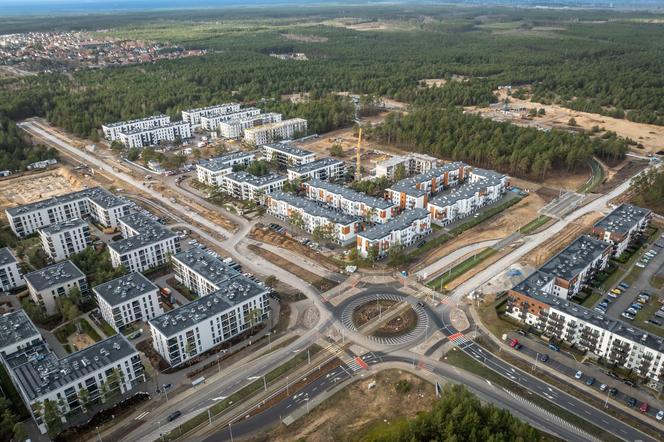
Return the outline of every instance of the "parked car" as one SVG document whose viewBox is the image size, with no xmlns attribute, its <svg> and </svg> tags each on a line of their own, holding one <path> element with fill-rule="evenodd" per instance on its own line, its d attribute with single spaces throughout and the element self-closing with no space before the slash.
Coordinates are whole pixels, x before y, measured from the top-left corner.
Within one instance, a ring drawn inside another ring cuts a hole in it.
<svg viewBox="0 0 664 442">
<path fill-rule="evenodd" d="M 644 261 L 640 261 L 635 264 L 635 265 L 640 268 L 645 268 L 647 263 L 642 262 Z"/>
<path fill-rule="evenodd" d="M 641 310 L 643 308 L 643 304 L 636 302 L 638 303 L 633 303 L 629 306 L 637 310 Z"/>
<path fill-rule="evenodd" d="M 595 383 L 595 378 L 593 377 L 590 377 L 585 380 L 586 385 L 591 386 Z"/>
<path fill-rule="evenodd" d="M 607 384 L 601 384 L 599 388 L 600 391 L 602 392 L 606 391 L 608 387 Z"/>
<path fill-rule="evenodd" d="M 575 375 L 574 374 L 575 379 L 580 380 L 583 376 L 583 372 L 581 371 L 577 371 Z"/>
<path fill-rule="evenodd" d="M 658 421 L 662 421 L 664 418 L 664 410 L 659 410 L 655 417 Z"/>
<path fill-rule="evenodd" d="M 614 397 L 618 394 L 618 390 L 615 388 L 610 386 L 608 394 L 612 397 Z"/>
<path fill-rule="evenodd" d="M 633 398 L 628 398 L 626 402 L 626 403 L 629 407 L 633 407 L 636 406 L 637 402 L 637 400 Z"/>
<path fill-rule="evenodd" d="M 182 415 L 182 412 L 178 410 L 170 414 L 167 419 L 168 419 L 169 422 L 171 422 L 175 420 Z"/>
<path fill-rule="evenodd" d="M 622 313 L 621 316 L 631 321 L 635 319 L 635 315 L 630 314 L 630 313 L 626 311 Z"/>
<path fill-rule="evenodd" d="M 519 334 L 523 336 L 527 336 L 527 332 L 525 330 L 519 329 L 519 330 L 515 331 Z"/>
<path fill-rule="evenodd" d="M 615 288 L 611 290 L 611 292 L 617 295 L 623 294 L 622 293 L 622 291 L 620 289 L 616 288 Z"/>
<path fill-rule="evenodd" d="M 520 343 L 518 343 L 514 346 L 515 350 L 519 350 L 524 346 Z"/>
<path fill-rule="evenodd" d="M 637 385 L 634 382 L 628 379 L 626 379 L 622 381 L 624 384 L 631 387 L 635 387 Z"/>
<path fill-rule="evenodd" d="M 519 341 L 516 339 L 512 339 L 510 343 L 510 345 L 513 349 L 514 348 L 519 344 Z"/>
<path fill-rule="evenodd" d="M 539 358 L 541 362 L 547 362 L 549 360 L 549 356 L 546 354 L 541 354 Z"/>
<path fill-rule="evenodd" d="M 649 407 L 648 403 L 645 402 L 640 405 L 639 409 L 642 413 L 646 413 L 648 411 Z"/>
<path fill-rule="evenodd" d="M 649 319 L 651 320 L 645 321 L 655 325 L 660 326 L 662 325 L 662 321 L 659 320 L 654 318 Z"/>
<path fill-rule="evenodd" d="M 560 350 L 560 348 L 554 344 L 553 343 L 549 343 L 548 346 L 548 348 L 554 351 L 559 352 Z"/>
<path fill-rule="evenodd" d="M 620 289 L 625 290 L 629 288 L 630 287 L 629 284 L 625 283 L 626 282 L 621 282 L 618 286 Z"/>
<path fill-rule="evenodd" d="M 614 299 L 618 297 L 619 296 L 614 293 L 610 292 L 609 293 L 608 291 L 607 296 Z"/>
</svg>

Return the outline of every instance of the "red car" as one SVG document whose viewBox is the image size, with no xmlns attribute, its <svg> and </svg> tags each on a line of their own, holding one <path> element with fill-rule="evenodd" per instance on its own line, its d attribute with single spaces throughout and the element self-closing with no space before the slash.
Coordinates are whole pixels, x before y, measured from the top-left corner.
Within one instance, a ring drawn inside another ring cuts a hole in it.
<svg viewBox="0 0 664 442">
<path fill-rule="evenodd" d="M 519 341 L 516 339 L 512 339 L 511 343 L 510 341 L 510 346 L 514 348 L 518 345 L 519 345 Z"/>
<path fill-rule="evenodd" d="M 639 408 L 639 409 L 641 412 L 646 413 L 648 411 L 649 407 L 648 403 L 644 402 L 644 404 L 643 402 Z"/>
</svg>

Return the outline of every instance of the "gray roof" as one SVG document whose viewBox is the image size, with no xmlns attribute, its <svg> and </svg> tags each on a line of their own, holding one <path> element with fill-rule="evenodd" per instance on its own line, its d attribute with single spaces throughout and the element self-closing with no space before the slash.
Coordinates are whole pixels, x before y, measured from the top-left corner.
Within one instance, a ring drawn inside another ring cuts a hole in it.
<svg viewBox="0 0 664 442">
<path fill-rule="evenodd" d="M 394 231 L 399 231 L 411 225 L 414 221 L 423 219 L 429 217 L 429 213 L 426 209 L 420 208 L 415 208 L 406 210 L 400 214 L 383 224 L 379 224 L 357 235 L 370 240 L 379 240 L 389 235 Z"/>
<path fill-rule="evenodd" d="M 82 227 L 87 227 L 89 223 L 79 218 L 75 218 L 68 221 L 52 224 L 39 230 L 49 235 Z"/>
<path fill-rule="evenodd" d="M 75 281 L 85 277 L 85 274 L 75 265 L 71 261 L 66 260 L 29 273 L 24 275 L 24 279 L 38 292 L 53 286 L 58 286 L 70 281 Z"/>
<path fill-rule="evenodd" d="M 368 206 L 378 209 L 388 209 L 396 206 L 392 202 L 379 198 L 373 197 L 338 184 L 334 184 L 329 182 L 315 179 L 312 179 L 304 184 L 317 188 L 324 189 L 332 193 L 338 194 L 350 201 L 363 203 Z"/>
<path fill-rule="evenodd" d="M 160 242 L 173 237 L 178 237 L 175 233 L 149 218 L 141 213 L 134 213 L 121 218 L 120 221 L 126 224 L 134 230 L 138 231 L 139 234 L 120 240 L 108 244 L 108 247 L 119 253 L 121 255 L 131 251 L 139 249 L 154 243 Z"/>
<path fill-rule="evenodd" d="M 200 275 L 213 285 L 217 286 L 222 283 L 228 280 L 239 276 L 240 272 L 231 267 L 218 258 L 211 256 L 202 249 L 198 248 L 193 248 L 171 256 Z"/>
<path fill-rule="evenodd" d="M 32 337 L 42 337 L 36 327 L 23 309 L 0 315 L 0 334 L 2 337 L 2 342 L 0 345 L 3 348 L 17 343 Z"/>
<path fill-rule="evenodd" d="M 304 212 L 313 216 L 323 217 L 332 222 L 344 225 L 352 224 L 359 221 L 359 218 L 349 215 L 343 213 L 332 209 L 328 206 L 311 200 L 281 191 L 277 191 L 270 194 L 270 198 L 277 200 L 286 202 L 292 206 L 302 209 Z"/>
<path fill-rule="evenodd" d="M 275 150 L 287 155 L 301 157 L 306 157 L 314 154 L 313 152 L 300 148 L 296 146 L 291 143 L 272 143 L 263 146 L 268 147 Z"/>
<path fill-rule="evenodd" d="M 306 163 L 302 165 L 290 168 L 289 170 L 300 174 L 304 174 L 318 170 L 324 168 L 335 165 L 344 164 L 344 162 L 338 159 L 326 157 L 312 162 Z"/>
<path fill-rule="evenodd" d="M 19 206 L 7 209 L 6 212 L 10 215 L 14 216 L 24 214 L 41 209 L 45 209 L 81 199 L 90 199 L 106 209 L 121 206 L 127 204 L 126 202 L 102 188 L 97 187 L 92 188 L 70 193 L 55 197 Z"/>
<path fill-rule="evenodd" d="M 420 197 L 429 193 L 429 190 L 419 189 L 415 186 L 422 183 L 430 182 L 434 178 L 439 176 L 445 173 L 460 169 L 468 166 L 462 162 L 457 161 L 455 162 L 446 163 L 424 173 L 412 176 L 399 181 L 388 188 L 391 190 L 402 192 L 415 197 Z"/>
<path fill-rule="evenodd" d="M 189 125 L 190 123 L 182 121 L 177 121 L 161 125 L 157 125 L 146 128 L 136 128 L 121 132 L 125 135 L 130 135 L 147 132 L 151 132 L 160 129 L 183 126 L 185 125 Z"/>
<path fill-rule="evenodd" d="M 77 382 L 82 382 L 93 373 L 137 352 L 133 345 L 121 334 L 117 334 L 91 346 L 60 359 L 43 343 L 32 346 L 5 359 L 7 363 L 30 400 L 37 399 L 52 391 Z"/>
<path fill-rule="evenodd" d="M 197 108 L 189 109 L 188 109 L 183 112 L 189 113 L 193 113 L 211 111 L 217 110 L 217 109 L 230 106 L 235 106 L 239 104 L 235 102 L 229 102 L 231 103 L 226 103 Z"/>
<path fill-rule="evenodd" d="M 4 266 L 18 261 L 16 259 L 8 247 L 3 247 L 5 248 L 0 248 L 0 266 Z"/>
<path fill-rule="evenodd" d="M 200 161 L 198 165 L 206 169 L 213 171 L 219 171 L 231 167 L 230 163 L 235 160 L 242 158 L 251 157 L 256 155 L 256 151 L 240 151 L 226 154 L 216 157 Z"/>
<path fill-rule="evenodd" d="M 140 273 L 134 272 L 120 277 L 93 287 L 93 291 L 110 305 L 113 306 L 124 303 L 147 293 L 158 290 L 158 287 Z"/>
<path fill-rule="evenodd" d="M 468 199 L 487 187 L 494 186 L 500 183 L 506 176 L 490 171 L 490 174 L 485 174 L 486 178 L 473 182 L 469 182 L 463 183 L 458 186 L 443 190 L 430 201 L 431 204 L 443 207 L 454 204 L 458 201 Z"/>
<path fill-rule="evenodd" d="M 587 235 L 582 235 L 539 268 L 541 272 L 551 274 L 568 281 L 579 275 L 586 267 L 612 246 L 610 244 L 596 239 Z"/>
<path fill-rule="evenodd" d="M 219 290 L 161 315 L 150 320 L 150 324 L 166 336 L 171 336 L 183 331 L 211 317 L 222 313 L 257 296 L 267 294 L 269 290 L 243 275 L 220 284 Z"/>
<path fill-rule="evenodd" d="M 151 116 L 137 119 L 122 121 L 112 123 L 104 124 L 105 127 L 110 128 L 116 127 L 133 124 L 156 119 L 160 119 L 166 117 L 167 117 L 167 115 L 161 114 L 159 115 Z"/>
<path fill-rule="evenodd" d="M 635 206 L 628 204 L 622 204 L 595 224 L 595 227 L 604 229 L 604 230 L 621 234 L 625 234 L 626 233 L 635 226 L 644 218 L 650 215 L 652 211 L 648 209 Z"/>
<path fill-rule="evenodd" d="M 224 178 L 238 182 L 242 183 L 246 183 L 256 187 L 259 187 L 273 183 L 286 180 L 286 177 L 275 173 L 269 173 L 263 176 L 256 176 L 244 171 L 238 171 L 240 172 L 231 173 L 225 176 Z"/>
</svg>

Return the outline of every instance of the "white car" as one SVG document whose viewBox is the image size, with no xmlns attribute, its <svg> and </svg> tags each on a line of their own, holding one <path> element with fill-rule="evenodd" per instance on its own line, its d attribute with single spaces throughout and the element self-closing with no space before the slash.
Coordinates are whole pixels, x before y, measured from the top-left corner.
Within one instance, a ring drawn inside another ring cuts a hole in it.
<svg viewBox="0 0 664 442">
<path fill-rule="evenodd" d="M 658 421 L 660 421 L 664 419 L 664 410 L 660 410 L 655 416 Z"/>
<path fill-rule="evenodd" d="M 574 374 L 575 379 L 580 380 L 583 376 L 583 375 L 582 371 L 577 371 L 575 375 Z"/>
</svg>

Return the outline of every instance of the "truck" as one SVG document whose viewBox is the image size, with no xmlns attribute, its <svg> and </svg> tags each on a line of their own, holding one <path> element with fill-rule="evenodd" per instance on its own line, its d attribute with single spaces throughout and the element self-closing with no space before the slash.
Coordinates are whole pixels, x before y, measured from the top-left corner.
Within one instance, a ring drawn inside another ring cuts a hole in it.
<svg viewBox="0 0 664 442">
<path fill-rule="evenodd" d="M 202 376 L 192 381 L 192 387 L 196 387 L 197 386 L 205 383 L 206 379 L 204 376 Z"/>
</svg>

